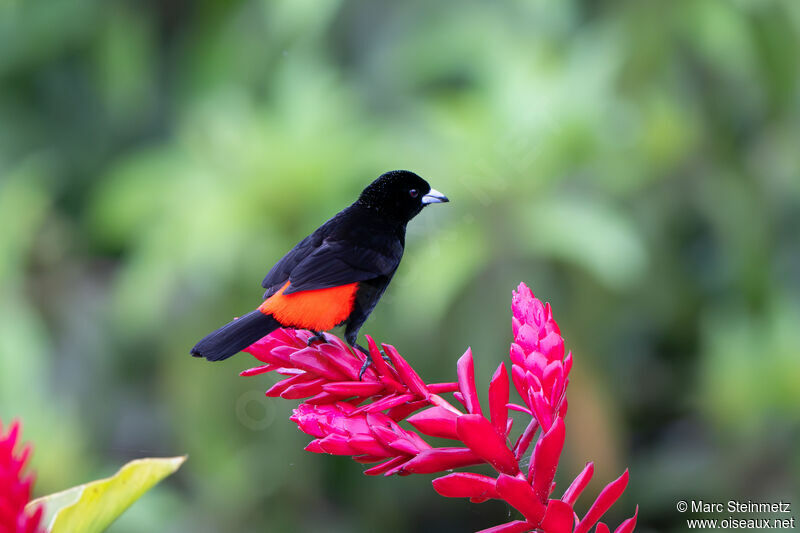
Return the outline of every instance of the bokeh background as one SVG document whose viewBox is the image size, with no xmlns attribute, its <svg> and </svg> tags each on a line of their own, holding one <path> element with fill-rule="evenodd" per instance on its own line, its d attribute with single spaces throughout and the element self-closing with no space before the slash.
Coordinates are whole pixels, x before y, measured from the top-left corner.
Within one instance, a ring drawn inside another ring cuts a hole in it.
<svg viewBox="0 0 800 533">
<path fill-rule="evenodd" d="M 180 473 L 144 497 L 112 527 L 111 532 L 340 532 L 471 531 L 505 521 L 513 512 L 499 501 L 476 505 L 435 495 L 428 476 L 368 479 L 355 462 L 301 451 L 308 439 L 288 419 L 294 402 L 263 398 L 272 376 L 237 377 L 253 360 L 244 355 L 214 365 L 188 357 L 188 350 L 203 334 L 258 304 L 263 273 L 292 245 L 353 199 L 378 173 L 395 168 L 414 169 L 453 201 L 427 210 L 410 225 L 406 257 L 386 297 L 362 330 L 396 346 L 431 382 L 454 378 L 456 358 L 472 345 L 482 387 L 509 347 L 511 290 L 522 280 L 552 306 L 575 358 L 565 452 L 557 479 L 562 487 L 592 458 L 598 471 L 582 502 L 583 510 L 603 485 L 630 467 L 630 488 L 606 518 L 614 526 L 640 505 L 640 531 L 685 531 L 674 505 L 679 499 L 796 501 L 800 475 L 800 2 L 715 0 L 599 2 L 564 1 L 170 0 L 1 0 L 0 5 L 0 418 L 21 417 L 35 448 L 38 495 L 111 474 L 126 460 L 146 455 L 190 455 Z"/>
</svg>

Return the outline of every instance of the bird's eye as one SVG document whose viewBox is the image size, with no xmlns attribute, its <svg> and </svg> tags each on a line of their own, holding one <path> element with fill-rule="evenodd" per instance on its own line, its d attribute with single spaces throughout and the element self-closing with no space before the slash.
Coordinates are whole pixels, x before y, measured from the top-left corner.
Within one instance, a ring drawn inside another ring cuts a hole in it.
<svg viewBox="0 0 800 533">
<path fill-rule="evenodd" d="M 418 196 L 418 192 L 417 189 L 410 189 L 409 191 L 409 195 L 413 198 L 415 198 Z"/>
</svg>

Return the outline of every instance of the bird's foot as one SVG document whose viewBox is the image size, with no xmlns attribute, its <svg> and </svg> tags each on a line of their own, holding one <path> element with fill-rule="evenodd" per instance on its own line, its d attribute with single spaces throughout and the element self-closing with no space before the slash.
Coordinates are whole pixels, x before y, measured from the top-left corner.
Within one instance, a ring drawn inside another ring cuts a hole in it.
<svg viewBox="0 0 800 533">
<path fill-rule="evenodd" d="M 366 371 L 372 364 L 371 359 L 368 357 L 364 362 L 359 372 L 358 377 L 359 381 L 361 381 L 363 377 L 363 375 Z"/>
<path fill-rule="evenodd" d="M 324 332 L 319 332 L 315 330 L 310 330 L 314 335 L 310 337 L 307 341 L 307 346 L 311 346 L 315 342 L 319 341 L 323 343 L 328 342 L 324 335 Z"/>
<path fill-rule="evenodd" d="M 365 355 L 365 359 L 363 364 L 359 372 L 358 377 L 359 380 L 362 380 L 363 375 L 366 371 L 372 364 L 371 356 L 368 350 L 359 344 L 355 343 L 350 346 L 359 350 Z"/>
<path fill-rule="evenodd" d="M 372 357 L 369 351 L 365 348 L 358 344 L 352 345 L 362 352 L 366 356 L 363 364 L 359 372 L 359 380 L 362 380 L 362 376 L 366 371 L 372 364 Z M 381 356 L 387 363 L 391 364 L 391 360 L 385 353 L 381 352 Z"/>
</svg>

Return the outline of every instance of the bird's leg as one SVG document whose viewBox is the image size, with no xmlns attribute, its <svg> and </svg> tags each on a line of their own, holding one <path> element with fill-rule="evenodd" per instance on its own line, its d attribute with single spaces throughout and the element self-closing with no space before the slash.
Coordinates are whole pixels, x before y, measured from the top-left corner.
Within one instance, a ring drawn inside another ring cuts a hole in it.
<svg viewBox="0 0 800 533">
<path fill-rule="evenodd" d="M 366 357 L 364 362 L 359 372 L 359 380 L 361 380 L 364 373 L 372 364 L 372 358 L 370 352 L 365 348 L 359 344 L 355 343 L 350 345 L 363 353 Z M 384 353 L 380 352 L 382 357 L 387 363 L 391 364 L 392 362 L 390 358 Z"/>
<path fill-rule="evenodd" d="M 307 345 L 310 346 L 315 342 L 317 341 L 321 341 L 322 343 L 326 343 L 327 341 L 325 337 L 323 332 L 319 332 L 315 330 L 312 329 L 310 330 L 314 335 L 310 337 L 307 341 Z"/>
<path fill-rule="evenodd" d="M 365 355 L 365 359 L 363 364 L 359 372 L 358 376 L 359 380 L 362 380 L 362 376 L 366 371 L 372 364 L 371 356 L 368 350 L 359 344 L 355 343 L 350 346 L 359 350 Z"/>
</svg>

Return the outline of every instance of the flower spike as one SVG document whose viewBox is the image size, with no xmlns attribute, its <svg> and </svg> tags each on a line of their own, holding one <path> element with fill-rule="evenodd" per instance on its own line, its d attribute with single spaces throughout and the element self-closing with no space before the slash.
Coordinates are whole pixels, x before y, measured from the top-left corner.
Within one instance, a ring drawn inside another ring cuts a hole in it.
<svg viewBox="0 0 800 533">
<path fill-rule="evenodd" d="M 17 450 L 20 431 L 20 425 L 18 421 L 13 421 L 5 434 L 2 422 L 0 420 L 0 531 L 11 533 L 43 533 L 45 529 L 40 525 L 44 508 L 41 505 L 32 510 L 26 510 L 26 506 L 29 502 L 34 479 L 33 475 L 25 475 L 24 471 L 32 450 L 29 445 L 23 446 L 21 450 Z"/>
<path fill-rule="evenodd" d="M 365 356 L 333 335 L 325 334 L 326 343 L 307 345 L 312 332 L 281 328 L 246 349 L 262 364 L 240 374 L 247 377 L 272 372 L 285 376 L 267 391 L 267 396 L 303 400 L 291 417 L 300 430 L 314 438 L 305 449 L 311 452 L 351 456 L 357 463 L 373 465 L 364 474 L 386 476 L 437 473 L 485 463 L 496 469 L 496 477 L 468 472 L 451 472 L 432 480 L 434 491 L 445 497 L 469 498 L 474 504 L 500 498 L 519 511 L 524 518 L 486 529 L 481 533 L 518 533 L 536 531 L 547 533 L 588 533 L 594 526 L 597 533 L 609 533 L 609 526 L 599 521 L 625 490 L 628 482 L 628 471 L 606 486 L 580 521 L 574 506 L 594 474 L 594 465 L 589 461 L 559 499 L 552 498 L 555 475 L 566 438 L 567 389 L 574 356 L 565 350 L 565 344 L 549 304 L 543 304 L 524 283 L 512 295 L 512 342 L 510 346 L 510 380 L 505 361 L 499 364 L 488 385 L 488 419 L 483 413 L 475 380 L 473 355 L 469 347 L 456 364 L 457 382 L 427 384 L 393 345 L 381 344 L 389 362 L 385 361 L 375 341 L 367 335 L 368 351 L 372 364 L 359 379 Z M 514 419 L 508 416 L 510 409 L 529 419 L 517 437 L 510 438 Z M 614 533 L 633 533 L 638 515 L 638 506 L 633 516 L 622 523 Z M 455 446 L 432 447 L 421 435 L 452 440 Z M 509 402 L 511 383 L 522 399 L 522 404 Z M 464 406 L 464 412 L 446 399 L 443 395 L 450 394 Z"/>
</svg>

